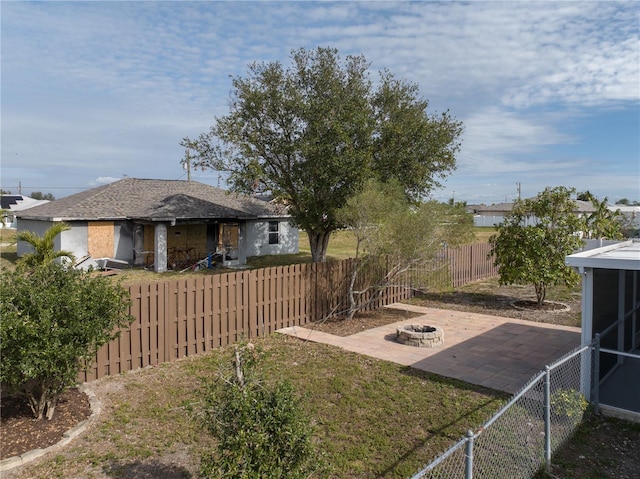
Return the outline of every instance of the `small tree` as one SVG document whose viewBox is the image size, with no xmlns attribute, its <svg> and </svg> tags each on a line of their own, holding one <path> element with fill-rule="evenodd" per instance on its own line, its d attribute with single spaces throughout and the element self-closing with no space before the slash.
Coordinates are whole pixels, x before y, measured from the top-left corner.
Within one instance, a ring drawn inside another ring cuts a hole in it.
<svg viewBox="0 0 640 479">
<path fill-rule="evenodd" d="M 584 228 L 584 219 L 577 216 L 575 203 L 570 197 L 574 190 L 563 187 L 547 188 L 533 199 L 517 200 L 512 209 L 497 228 L 497 234 L 492 235 L 489 240 L 500 276 L 500 284 L 534 284 L 538 305 L 544 302 L 547 287 L 551 285 L 564 284 L 570 286 L 577 284 L 579 277 L 565 262 L 565 257 L 579 249 L 582 244 L 579 234 Z"/>
<path fill-rule="evenodd" d="M 28 269 L 51 262 L 58 258 L 68 257 L 73 261 L 74 257 L 71 252 L 63 250 L 55 251 L 55 238 L 61 233 L 70 229 L 69 224 L 62 222 L 58 222 L 49 227 L 41 237 L 30 231 L 19 231 L 16 236 L 16 241 L 23 241 L 28 243 L 33 247 L 33 251 L 26 254 L 19 258 L 17 263 L 19 267 Z"/>
<path fill-rule="evenodd" d="M 251 344 L 241 347 L 236 347 L 232 371 L 224 372 L 219 381 L 206 385 L 205 400 L 205 415 L 207 428 L 219 440 L 216 453 L 204 455 L 202 463 L 202 473 L 203 477 L 236 479 L 283 478 L 307 478 L 314 469 L 318 467 L 311 440 L 311 429 L 290 384 L 286 382 L 279 382 L 270 387 L 260 379 L 256 367 L 260 358 L 259 352 Z"/>
<path fill-rule="evenodd" d="M 115 285 L 107 278 L 93 276 L 89 273 L 66 268 L 50 261 L 29 271 L 3 271 L 0 277 L 0 339 L 2 359 L 0 363 L 0 382 L 12 392 L 26 397 L 36 419 L 52 419 L 59 395 L 76 383 L 78 372 L 82 365 L 90 365 L 99 347 L 115 337 L 115 328 L 127 326 L 133 319 L 128 313 L 128 303 L 125 290 L 119 285 Z"/>
<path fill-rule="evenodd" d="M 613 211 L 608 208 L 607 203 L 609 198 L 605 198 L 601 203 L 596 197 L 591 196 L 589 199 L 596 210 L 586 217 L 586 223 L 585 234 L 586 238 L 619 240 L 623 238 L 623 215 L 619 210 Z"/>
<path fill-rule="evenodd" d="M 463 204 L 446 204 L 433 201 L 415 203 L 408 200 L 403 187 L 396 180 L 385 183 L 371 180 L 361 192 L 350 199 L 337 217 L 352 230 L 356 238 L 356 251 L 355 264 L 350 280 L 348 297 L 349 304 L 347 318 L 352 318 L 356 312 L 367 306 L 369 301 L 374 301 L 383 290 L 392 285 L 407 271 L 425 268 L 432 264 L 445 245 L 455 246 L 471 239 L 473 220 L 466 212 Z M 363 271 L 374 269 L 381 261 L 386 267 L 382 277 L 370 276 L 371 280 L 359 285 L 358 291 L 356 285 Z"/>
</svg>

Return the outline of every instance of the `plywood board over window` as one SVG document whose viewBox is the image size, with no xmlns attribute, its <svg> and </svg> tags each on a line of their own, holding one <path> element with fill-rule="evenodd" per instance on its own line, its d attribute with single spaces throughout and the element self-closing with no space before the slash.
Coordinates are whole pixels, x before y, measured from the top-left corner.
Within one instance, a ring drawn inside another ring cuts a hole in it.
<svg viewBox="0 0 640 479">
<path fill-rule="evenodd" d="M 95 258 L 108 257 L 114 257 L 114 223 L 111 221 L 103 221 L 101 222 L 88 222 L 88 251 L 91 256 Z"/>
</svg>

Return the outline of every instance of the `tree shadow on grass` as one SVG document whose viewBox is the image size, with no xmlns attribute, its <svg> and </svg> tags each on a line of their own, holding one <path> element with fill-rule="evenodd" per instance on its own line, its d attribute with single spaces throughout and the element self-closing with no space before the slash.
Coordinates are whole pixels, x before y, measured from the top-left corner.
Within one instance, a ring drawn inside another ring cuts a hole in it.
<svg viewBox="0 0 640 479">
<path fill-rule="evenodd" d="M 138 461 L 124 464 L 112 463 L 104 467 L 104 472 L 110 477 L 121 479 L 135 478 L 138 479 L 193 479 L 192 473 L 183 467 L 171 464 L 166 464 L 156 459 L 151 459 L 146 461 Z"/>
</svg>

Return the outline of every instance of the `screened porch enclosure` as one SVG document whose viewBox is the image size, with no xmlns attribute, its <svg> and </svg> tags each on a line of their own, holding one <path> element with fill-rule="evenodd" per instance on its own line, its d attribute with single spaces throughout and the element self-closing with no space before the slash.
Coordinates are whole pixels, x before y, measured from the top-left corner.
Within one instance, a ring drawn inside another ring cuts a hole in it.
<svg viewBox="0 0 640 479">
<path fill-rule="evenodd" d="M 640 242 L 628 241 L 578 253 L 567 257 L 567 264 L 577 267 L 583 278 L 582 297 L 582 344 L 589 344 L 596 338 L 596 356 L 594 386 L 590 399 L 606 413 L 640 421 L 640 268 Z"/>
</svg>

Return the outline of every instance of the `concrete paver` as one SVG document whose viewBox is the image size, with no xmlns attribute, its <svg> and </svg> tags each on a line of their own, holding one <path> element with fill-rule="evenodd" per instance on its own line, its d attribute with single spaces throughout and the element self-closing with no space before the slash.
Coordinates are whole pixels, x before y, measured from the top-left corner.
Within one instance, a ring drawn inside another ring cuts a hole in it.
<svg viewBox="0 0 640 479">
<path fill-rule="evenodd" d="M 418 312 L 421 316 L 357 333 L 347 337 L 341 337 L 300 327 L 283 328 L 277 331 L 306 340 L 333 345 L 354 352 L 389 361 L 513 394 L 517 392 L 536 374 L 568 352 L 580 345 L 580 328 L 449 310 L 435 309 L 397 303 L 388 307 Z M 444 332 L 444 343 L 433 348 L 419 348 L 398 343 L 395 339 L 397 327 L 403 324 L 416 324 L 440 327 Z"/>
</svg>

